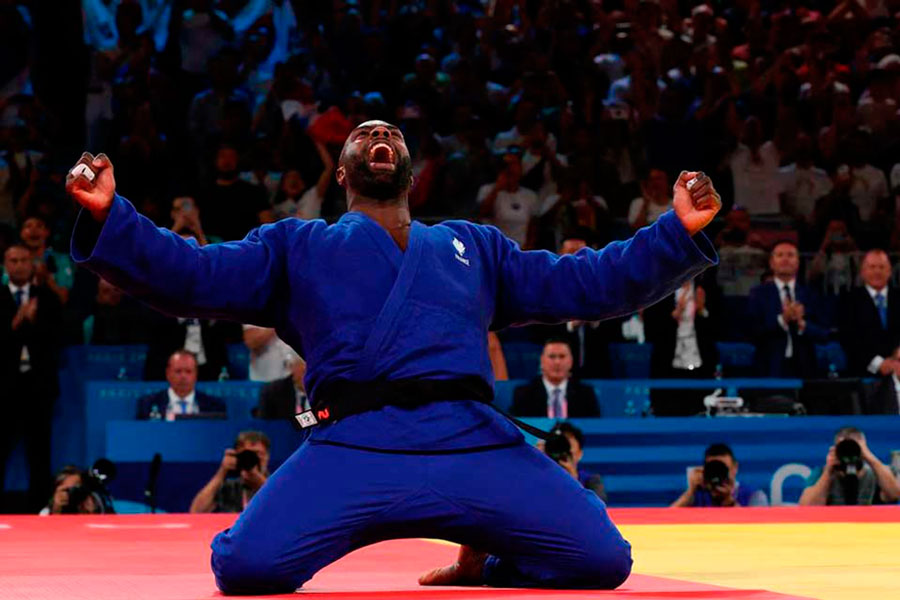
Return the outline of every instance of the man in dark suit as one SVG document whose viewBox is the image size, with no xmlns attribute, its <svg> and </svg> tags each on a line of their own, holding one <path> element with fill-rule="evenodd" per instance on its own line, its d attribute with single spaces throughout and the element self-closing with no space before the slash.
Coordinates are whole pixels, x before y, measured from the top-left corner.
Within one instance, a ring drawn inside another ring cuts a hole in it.
<svg viewBox="0 0 900 600">
<path fill-rule="evenodd" d="M 887 254 L 883 250 L 875 249 L 866 252 L 861 265 L 861 277 L 865 286 L 848 291 L 841 299 L 839 329 L 841 343 L 846 354 L 851 375 L 861 377 L 877 375 L 890 377 L 900 365 L 893 357 L 895 348 L 900 344 L 900 293 L 897 289 L 887 287 L 891 274 L 891 264 Z"/>
<path fill-rule="evenodd" d="M 142 397 L 138 400 L 137 419 L 144 420 L 162 418 L 172 422 L 179 415 L 225 414 L 227 410 L 225 402 L 221 399 L 196 390 L 197 374 L 197 360 L 193 353 L 183 349 L 175 352 L 169 357 L 166 369 L 166 379 L 169 384 L 169 389 Z"/>
<path fill-rule="evenodd" d="M 0 492 L 3 487 L 7 459 L 21 435 L 24 440 L 29 473 L 29 503 L 35 511 L 47 502 L 51 488 L 50 452 L 52 408 L 59 391 L 58 380 L 58 358 L 62 325 L 62 307 L 58 296 L 46 286 L 33 283 L 34 265 L 31 252 L 24 245 L 14 244 L 4 252 L 4 267 L 9 277 L 9 283 L 0 287 L 0 375 L 3 387 L 3 416 L 0 427 Z"/>
<path fill-rule="evenodd" d="M 291 364 L 291 375 L 271 382 L 261 387 L 259 404 L 255 411 L 255 416 L 264 419 L 293 419 L 295 415 L 310 408 L 309 401 L 306 393 L 303 379 L 306 372 L 306 362 L 298 356 Z"/>
<path fill-rule="evenodd" d="M 747 301 L 751 317 L 749 325 L 756 349 L 756 367 L 759 375 L 771 377 L 796 377 L 807 378 L 816 376 L 815 343 L 825 341 L 828 332 L 819 316 L 819 302 L 812 291 L 795 280 L 799 269 L 799 255 L 797 247 L 793 241 L 783 241 L 776 244 L 771 253 L 769 263 L 774 276 L 773 280 L 753 288 Z"/>
<path fill-rule="evenodd" d="M 873 382 L 864 384 L 863 389 L 863 405 L 862 410 L 863 414 L 882 415 L 900 415 L 900 345 L 891 352 L 887 353 L 881 366 L 888 365 L 893 369 L 889 372 L 884 373 Z"/>
<path fill-rule="evenodd" d="M 697 280 L 687 282 L 674 294 L 645 309 L 642 314 L 646 339 L 653 347 L 651 358 L 651 378 L 700 379 L 713 377 L 719 359 L 715 344 L 716 326 L 715 287 Z M 652 389 L 651 400 L 655 416 L 689 416 L 703 411 L 703 397 L 708 394 L 709 390 L 665 389 Z"/>
<path fill-rule="evenodd" d="M 541 375 L 525 385 L 515 388 L 512 413 L 517 416 L 551 417 L 561 419 L 600 416 L 600 411 L 594 389 L 571 378 L 573 359 L 571 348 L 565 338 L 551 338 L 545 343 L 541 358 Z"/>
</svg>

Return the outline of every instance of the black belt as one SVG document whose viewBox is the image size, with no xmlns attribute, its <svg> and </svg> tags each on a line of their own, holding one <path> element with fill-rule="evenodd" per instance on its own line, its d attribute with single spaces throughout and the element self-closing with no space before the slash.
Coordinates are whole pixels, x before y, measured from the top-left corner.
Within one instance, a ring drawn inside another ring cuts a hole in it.
<svg viewBox="0 0 900 600">
<path fill-rule="evenodd" d="M 333 422 L 353 415 L 380 409 L 389 405 L 411 408 L 438 401 L 474 400 L 489 405 L 512 421 L 517 427 L 542 439 L 547 439 L 550 434 L 515 418 L 491 404 L 494 397 L 493 389 L 482 377 L 470 375 L 451 379 L 421 379 L 415 378 L 361 382 L 340 379 L 322 384 L 315 390 L 311 402 L 311 409 L 295 415 L 293 422 L 302 429 Z"/>
</svg>

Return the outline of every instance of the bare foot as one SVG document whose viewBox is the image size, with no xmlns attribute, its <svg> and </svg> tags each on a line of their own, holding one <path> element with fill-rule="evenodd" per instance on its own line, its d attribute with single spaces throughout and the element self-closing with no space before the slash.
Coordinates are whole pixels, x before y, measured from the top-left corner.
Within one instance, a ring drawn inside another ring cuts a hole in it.
<svg viewBox="0 0 900 600">
<path fill-rule="evenodd" d="M 456 562 L 450 565 L 438 568 L 422 575 L 418 581 L 421 586 L 447 586 L 451 585 L 462 586 L 478 586 L 483 584 L 483 577 L 482 573 L 485 561 L 488 555 L 484 552 L 479 552 L 468 546 L 462 545 L 460 549 Z"/>
</svg>

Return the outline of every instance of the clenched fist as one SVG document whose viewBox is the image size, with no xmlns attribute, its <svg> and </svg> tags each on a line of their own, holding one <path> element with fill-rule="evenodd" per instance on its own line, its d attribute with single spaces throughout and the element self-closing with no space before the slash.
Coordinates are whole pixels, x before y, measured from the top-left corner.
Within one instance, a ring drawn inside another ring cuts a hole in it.
<svg viewBox="0 0 900 600">
<path fill-rule="evenodd" d="M 722 206 L 721 198 L 714 188 L 711 179 L 701 172 L 694 172 L 682 171 L 673 188 L 673 205 L 677 216 L 692 237 L 711 222 Z"/>
<path fill-rule="evenodd" d="M 69 172 L 66 179 L 66 190 L 78 203 L 91 213 L 97 221 L 104 221 L 109 212 L 115 193 L 115 183 L 112 164 L 108 157 L 102 153 L 94 157 L 89 153 L 85 152 L 76 164 Z"/>
</svg>

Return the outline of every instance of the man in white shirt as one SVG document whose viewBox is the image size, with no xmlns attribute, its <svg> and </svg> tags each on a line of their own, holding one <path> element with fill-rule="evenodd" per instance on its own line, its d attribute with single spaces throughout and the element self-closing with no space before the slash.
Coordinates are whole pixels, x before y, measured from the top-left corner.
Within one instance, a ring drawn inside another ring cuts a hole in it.
<svg viewBox="0 0 900 600">
<path fill-rule="evenodd" d="M 786 212 L 807 223 L 812 223 L 816 201 L 831 192 L 833 184 L 826 171 L 815 166 L 812 161 L 813 144 L 810 137 L 805 134 L 799 134 L 795 152 L 796 161 L 779 169 L 779 191 Z"/>
<path fill-rule="evenodd" d="M 508 152 L 503 157 L 504 165 L 495 182 L 482 185 L 477 196 L 480 216 L 497 226 L 506 236 L 515 241 L 524 249 L 529 248 L 534 236 L 533 223 L 535 217 L 539 216 L 541 206 L 538 196 L 534 191 L 520 186 L 522 174 L 521 154 L 519 148 Z"/>
<path fill-rule="evenodd" d="M 148 395 L 138 400 L 137 418 L 143 420 L 161 420 L 174 421 L 181 415 L 200 415 L 204 414 L 217 415 L 225 414 L 227 410 L 225 402 L 221 399 L 196 390 L 198 368 L 196 356 L 189 351 L 181 349 L 170 355 L 166 369 L 166 379 L 169 385 L 168 390 Z"/>
<path fill-rule="evenodd" d="M 852 201 L 858 208 L 860 220 L 865 223 L 873 222 L 879 210 L 879 203 L 888 197 L 889 193 L 887 178 L 885 172 L 868 163 L 871 145 L 871 136 L 865 130 L 858 130 L 852 133 L 847 143 L 847 155 L 850 159 L 850 189 L 849 194 Z"/>
<path fill-rule="evenodd" d="M 745 121 L 742 142 L 735 150 L 729 161 L 734 183 L 734 203 L 746 208 L 751 215 L 770 214 L 778 214 L 780 210 L 778 191 L 778 176 L 779 154 L 778 149 L 772 141 L 763 141 L 761 125 L 758 118 L 750 117 Z"/>
<path fill-rule="evenodd" d="M 291 373 L 291 366 L 298 357 L 295 351 L 287 344 L 278 337 L 274 329 L 244 324 L 243 329 L 243 339 L 245 344 L 250 351 L 249 380 L 267 383 L 288 377 Z"/>
</svg>

